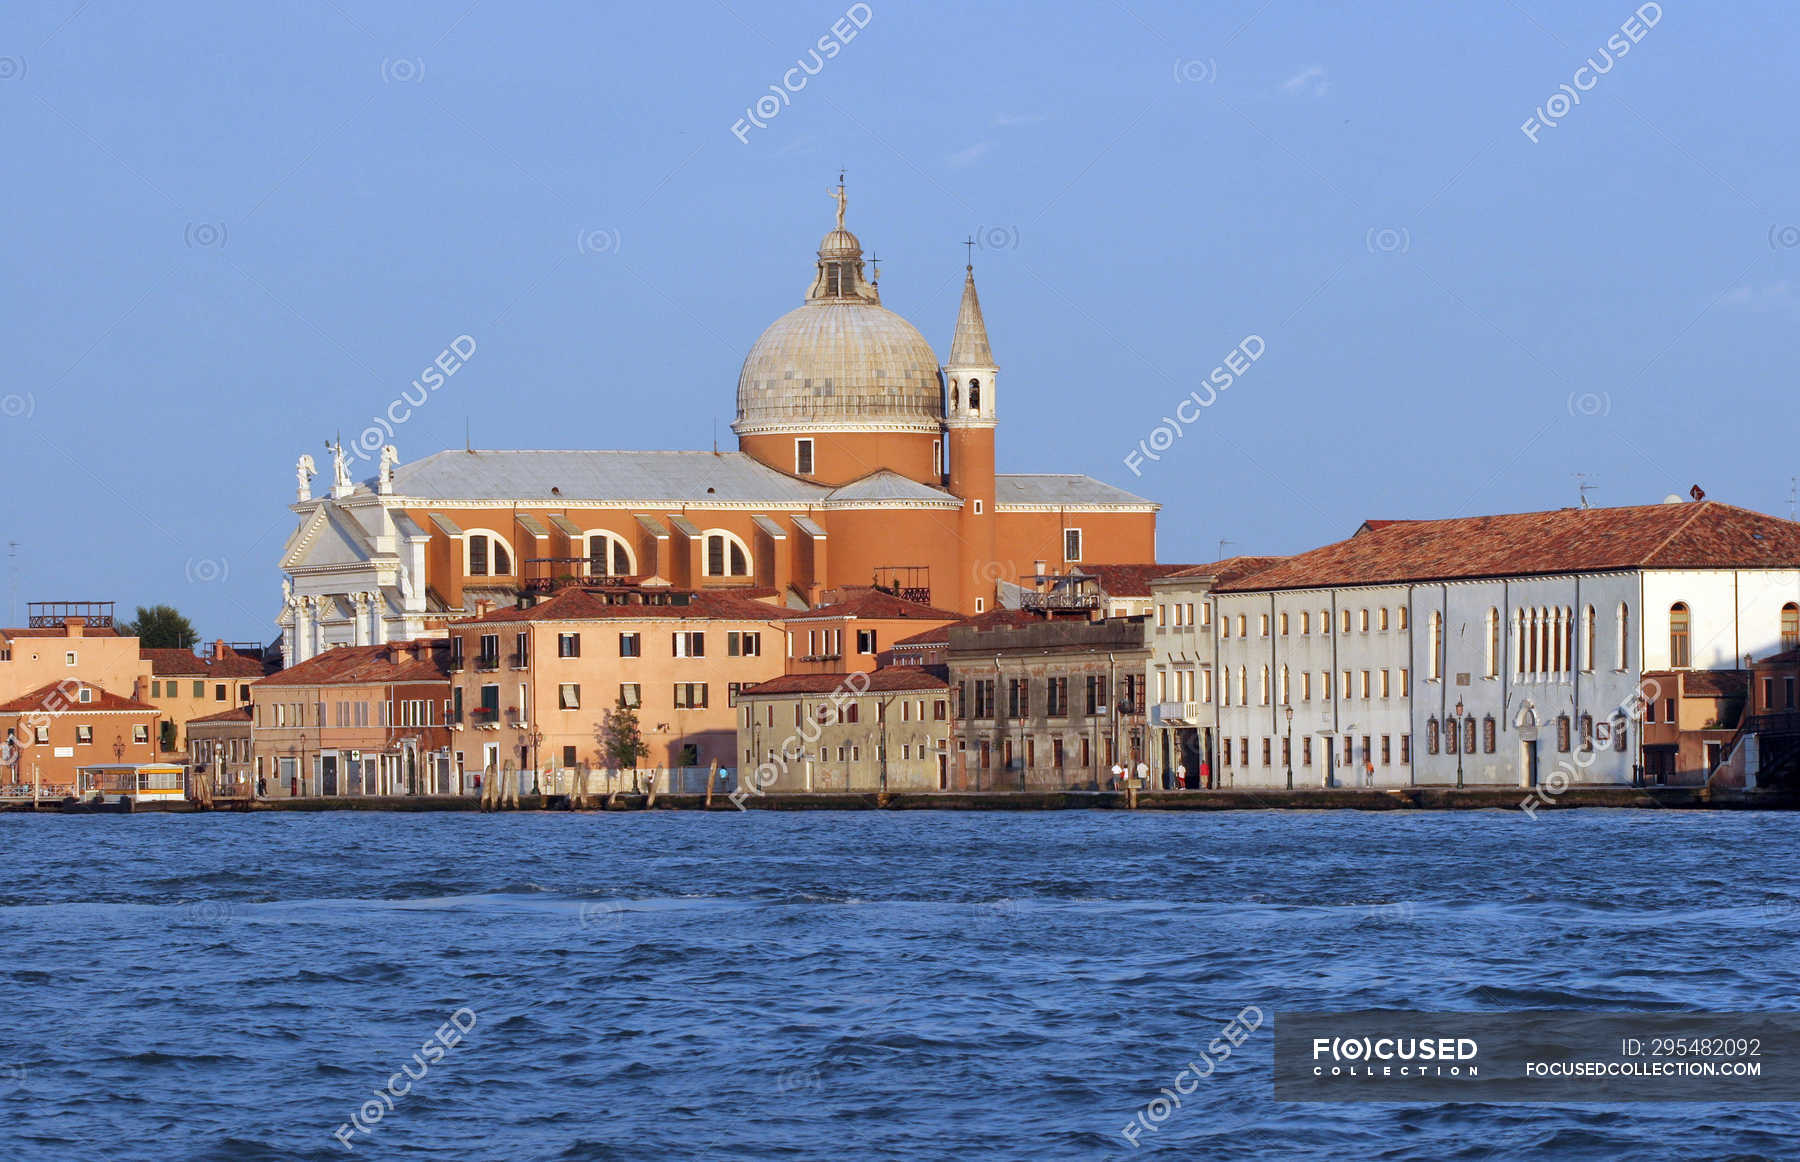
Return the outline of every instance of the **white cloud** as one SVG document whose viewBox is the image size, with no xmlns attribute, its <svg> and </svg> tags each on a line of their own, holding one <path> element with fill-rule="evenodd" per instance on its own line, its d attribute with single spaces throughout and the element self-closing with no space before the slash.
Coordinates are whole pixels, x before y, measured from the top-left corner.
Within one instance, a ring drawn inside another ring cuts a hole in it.
<svg viewBox="0 0 1800 1162">
<path fill-rule="evenodd" d="M 1322 98 L 1329 93 L 1330 83 L 1326 70 L 1320 66 L 1310 66 L 1284 81 L 1281 86 L 1282 91 L 1288 94 L 1299 96 L 1309 95 Z"/>
<path fill-rule="evenodd" d="M 947 159 L 949 165 L 955 168 L 966 167 L 975 163 L 991 151 L 992 147 L 991 142 L 981 141 L 950 155 Z"/>
</svg>

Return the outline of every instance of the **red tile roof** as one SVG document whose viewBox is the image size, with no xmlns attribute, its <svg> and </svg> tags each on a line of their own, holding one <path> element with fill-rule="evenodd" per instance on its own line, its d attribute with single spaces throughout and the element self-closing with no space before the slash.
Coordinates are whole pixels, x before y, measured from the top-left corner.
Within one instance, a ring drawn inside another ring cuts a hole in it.
<svg viewBox="0 0 1800 1162">
<path fill-rule="evenodd" d="M 934 691 L 946 689 L 949 683 L 935 667 L 900 666 L 878 669 L 865 674 L 868 692 Z M 847 673 L 823 674 L 791 674 L 772 678 L 740 691 L 740 697 L 750 696 L 823 693 L 828 694 L 844 688 L 850 677 Z M 852 686 L 847 689 L 854 694 L 856 687 Z"/>
<path fill-rule="evenodd" d="M 1186 567 L 1169 576 L 1176 578 L 1214 578 L 1219 585 L 1264 571 L 1291 558 L 1284 556 L 1261 556 L 1239 555 L 1211 563 Z"/>
<path fill-rule="evenodd" d="M 65 626 L 28 627 L 0 629 L 0 635 L 10 639 L 34 637 L 64 638 L 68 636 Z M 115 628 L 89 625 L 83 627 L 83 636 L 96 637 L 115 637 L 119 636 Z"/>
<path fill-rule="evenodd" d="M 151 661 L 153 674 L 159 677 L 168 676 L 243 678 L 261 678 L 266 670 L 261 661 L 230 649 L 217 662 L 210 657 L 200 657 L 188 649 L 143 648 L 139 651 L 143 658 Z"/>
<path fill-rule="evenodd" d="M 1131 564 L 1100 563 L 1071 566 L 1071 574 L 1077 571 L 1097 579 L 1102 590 L 1110 597 L 1147 597 L 1151 595 L 1150 582 L 1192 567 L 1184 564 L 1159 564 L 1153 563 Z"/>
<path fill-rule="evenodd" d="M 481 616 L 452 622 L 452 626 L 475 626 L 491 624 L 612 619 L 701 619 L 771 621 L 781 619 L 788 611 L 781 606 L 740 596 L 740 591 L 701 591 L 692 593 L 690 604 L 611 603 L 601 596 L 580 588 L 567 588 L 529 608 L 506 607 Z M 670 593 L 689 594 L 684 589 Z"/>
<path fill-rule="evenodd" d="M 1731 698 L 1742 697 L 1747 694 L 1749 682 L 1749 671 L 1731 669 L 1727 670 L 1695 670 L 1686 672 L 1683 687 L 1684 695 L 1692 697 Z"/>
<path fill-rule="evenodd" d="M 907 637 L 893 643 L 890 648 L 919 647 L 942 644 L 947 646 L 951 628 L 971 628 L 984 629 L 1000 625 L 1016 625 L 1037 623 L 1046 620 L 1041 613 L 1007 608 L 998 608 Z"/>
<path fill-rule="evenodd" d="M 411 642 L 361 646 L 338 646 L 263 679 L 256 688 L 313 685 L 353 685 L 449 681 L 447 638 Z M 415 649 L 421 653 L 418 657 L 407 656 Z"/>
<path fill-rule="evenodd" d="M 1800 567 L 1800 524 L 1714 501 L 1612 508 L 1570 509 L 1520 514 L 1394 522 L 1292 558 L 1265 571 L 1217 586 L 1220 591 L 1272 590 L 1641 569 Z"/>
<path fill-rule="evenodd" d="M 787 620 L 804 620 L 836 618 L 884 619 L 899 620 L 905 619 L 953 621 L 962 619 L 960 613 L 939 609 L 876 589 L 868 588 L 847 596 L 838 602 L 810 610 L 793 612 L 788 615 Z"/>
<path fill-rule="evenodd" d="M 208 715 L 189 719 L 187 725 L 191 727 L 198 724 L 211 723 L 249 723 L 252 719 L 252 708 L 248 705 L 241 705 L 231 709 Z"/>
<path fill-rule="evenodd" d="M 94 693 L 89 702 L 78 702 L 79 695 L 72 689 L 58 694 L 64 683 L 51 683 L 0 705 L 0 714 L 28 714 L 32 713 L 65 714 L 89 713 L 99 711 L 136 711 L 159 713 L 157 708 L 131 698 L 119 696 L 90 683 L 79 684 Z"/>
</svg>

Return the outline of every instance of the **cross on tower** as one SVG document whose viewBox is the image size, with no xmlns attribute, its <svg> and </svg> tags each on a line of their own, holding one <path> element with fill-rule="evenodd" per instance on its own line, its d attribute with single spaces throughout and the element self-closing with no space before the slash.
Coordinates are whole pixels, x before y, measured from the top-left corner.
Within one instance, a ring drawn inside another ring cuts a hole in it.
<svg viewBox="0 0 1800 1162">
<path fill-rule="evenodd" d="M 971 236 L 965 242 L 968 252 L 967 265 L 966 269 L 972 272 L 972 251 L 976 241 Z"/>
</svg>

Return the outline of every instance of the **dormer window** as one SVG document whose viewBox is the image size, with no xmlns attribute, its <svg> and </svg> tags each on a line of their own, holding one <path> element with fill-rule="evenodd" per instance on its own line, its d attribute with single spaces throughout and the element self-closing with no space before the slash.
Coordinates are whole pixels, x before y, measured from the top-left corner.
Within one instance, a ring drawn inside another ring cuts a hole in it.
<svg viewBox="0 0 1800 1162">
<path fill-rule="evenodd" d="M 83 703 L 90 703 L 92 700 L 92 689 L 84 686 L 79 689 L 78 696 L 78 702 Z"/>
</svg>

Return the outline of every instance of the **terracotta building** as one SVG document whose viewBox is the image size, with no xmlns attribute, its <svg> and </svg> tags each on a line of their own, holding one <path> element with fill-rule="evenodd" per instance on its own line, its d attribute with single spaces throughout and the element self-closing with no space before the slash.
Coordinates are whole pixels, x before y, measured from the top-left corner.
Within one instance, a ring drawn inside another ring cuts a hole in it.
<svg viewBox="0 0 1800 1162">
<path fill-rule="evenodd" d="M 738 702 L 739 794 L 775 791 L 894 791 L 947 790 L 951 787 L 948 745 L 952 730 L 948 683 L 938 670 L 916 667 L 894 667 L 867 671 L 791 674 L 771 679 L 741 693 Z"/>
<path fill-rule="evenodd" d="M 389 794 L 457 794 L 470 790 L 453 764 L 446 715 L 450 695 L 448 646 L 440 639 L 334 649 L 267 677 L 252 686 L 254 769 L 270 796 Z"/>
<path fill-rule="evenodd" d="M 875 670 L 885 649 L 904 639 L 963 620 L 959 614 L 930 607 L 878 590 L 864 588 L 852 591 L 822 607 L 786 615 L 788 672 L 823 674 Z"/>
<path fill-rule="evenodd" d="M 152 665 L 140 655 L 138 638 L 120 636 L 115 629 L 112 602 L 35 602 L 28 605 L 28 627 L 0 629 L 0 699 L 10 699 L 72 677 L 126 698 L 138 695 L 140 678 L 147 684 Z"/>
<path fill-rule="evenodd" d="M 1739 669 L 1663 670 L 1644 674 L 1642 706 L 1642 780 L 1653 785 L 1696 785 L 1704 782 L 1729 751 L 1743 717 L 1751 684 L 1749 671 Z"/>
<path fill-rule="evenodd" d="M 471 770 L 568 772 L 582 764 L 605 768 L 597 729 L 622 698 L 636 712 L 642 737 L 651 750 L 642 765 L 657 768 L 733 767 L 737 748 L 733 702 L 739 690 L 784 672 L 784 610 L 769 599 L 756 600 L 736 592 L 624 586 L 564 589 L 548 598 L 455 623 L 450 627 L 451 723 L 458 760 Z"/>
<path fill-rule="evenodd" d="M 218 639 L 201 656 L 188 649 L 143 649 L 141 653 L 151 666 L 151 677 L 139 697 L 163 711 L 162 750 L 187 752 L 186 725 L 190 720 L 249 703 L 251 686 L 265 675 L 265 665 L 260 659 L 241 654 Z"/>
<path fill-rule="evenodd" d="M 1157 504 L 1084 475 L 997 473 L 998 370 L 970 267 L 944 361 L 911 323 L 882 306 L 876 273 L 865 268 L 861 242 L 844 227 L 840 186 L 839 221 L 819 244 L 805 301 L 772 323 L 750 348 L 738 374 L 734 451 L 446 451 L 403 465 L 392 445 L 384 449 L 373 477 L 353 479 L 348 452 L 335 450 L 324 496 L 312 492 L 317 467 L 309 455 L 297 463 L 296 529 L 282 552 L 284 657 L 301 661 L 329 646 L 438 634 L 453 620 L 510 605 L 521 592 L 544 592 L 573 581 L 631 577 L 689 590 L 771 589 L 782 603 L 808 609 L 832 589 L 874 585 L 923 604 L 968 615 L 995 607 L 1001 587 L 1029 574 L 1095 561 L 1153 561 Z"/>
<path fill-rule="evenodd" d="M 75 794 L 76 767 L 103 764 L 151 762 L 156 758 L 154 736 L 159 714 L 155 707 L 70 677 L 0 703 L 1 777 L 15 795 L 36 785 L 45 796 Z"/>
</svg>

